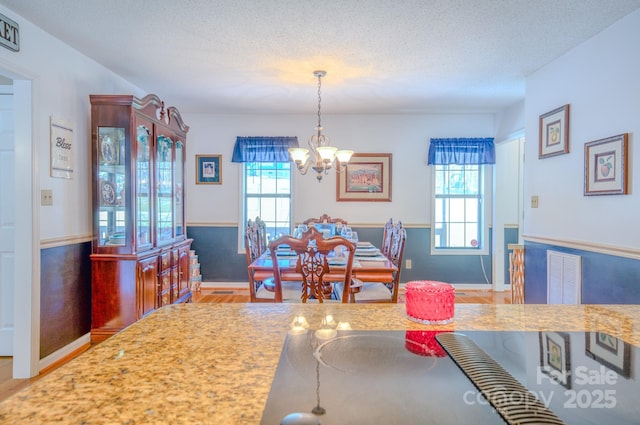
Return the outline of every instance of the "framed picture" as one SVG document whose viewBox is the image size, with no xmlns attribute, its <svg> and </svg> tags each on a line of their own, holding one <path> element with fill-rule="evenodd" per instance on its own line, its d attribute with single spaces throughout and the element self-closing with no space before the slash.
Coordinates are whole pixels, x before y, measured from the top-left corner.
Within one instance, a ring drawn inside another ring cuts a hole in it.
<svg viewBox="0 0 640 425">
<path fill-rule="evenodd" d="M 222 184 L 222 170 L 221 155 L 196 155 L 196 184 Z"/>
<path fill-rule="evenodd" d="M 539 159 L 569 153 L 569 103 L 563 106 L 541 115 L 539 119 Z"/>
<path fill-rule="evenodd" d="M 604 332 L 587 332 L 585 335 L 585 354 L 608 368 L 613 370 L 621 376 L 628 378 L 630 377 L 630 345 L 618 338 Z"/>
<path fill-rule="evenodd" d="M 620 135 L 585 143 L 585 175 L 584 196 L 597 195 L 627 194 L 627 164 L 628 132 Z"/>
<path fill-rule="evenodd" d="M 570 348 L 570 341 L 568 333 L 556 332 L 539 332 L 540 348 L 540 364 L 542 372 L 547 374 L 567 389 L 571 388 Z"/>
<path fill-rule="evenodd" d="M 392 154 L 364 153 L 360 154 L 353 154 L 352 158 L 337 175 L 336 182 L 336 201 L 370 201 L 391 202 L 391 174 Z"/>
</svg>

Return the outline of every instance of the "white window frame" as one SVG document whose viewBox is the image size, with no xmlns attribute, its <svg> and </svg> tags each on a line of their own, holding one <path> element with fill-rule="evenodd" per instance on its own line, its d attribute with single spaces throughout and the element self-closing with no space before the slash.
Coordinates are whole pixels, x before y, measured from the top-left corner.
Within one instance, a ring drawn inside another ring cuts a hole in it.
<svg viewBox="0 0 640 425">
<path fill-rule="evenodd" d="M 492 170 L 489 165 L 480 165 L 479 168 L 483 181 L 483 192 L 480 204 L 481 212 L 480 210 L 481 222 L 479 226 L 481 229 L 483 242 L 481 248 L 436 248 L 435 243 L 436 231 L 435 227 L 436 207 L 436 165 L 429 166 L 431 173 L 431 214 L 432 220 L 430 246 L 430 251 L 431 255 L 489 255 L 490 233 L 491 204 L 492 194 L 491 189 L 493 185 Z"/>
<path fill-rule="evenodd" d="M 247 163 L 243 163 L 240 169 L 240 179 L 241 185 L 240 190 L 241 192 L 239 209 L 240 223 L 238 223 L 238 253 L 245 253 L 244 240 L 244 232 L 249 218 L 253 220 L 257 217 L 246 217 L 246 204 L 247 196 L 246 191 L 247 167 Z M 293 211 L 293 167 L 290 166 L 290 192 L 289 197 L 290 201 L 289 210 L 290 232 L 294 224 L 292 215 Z"/>
</svg>

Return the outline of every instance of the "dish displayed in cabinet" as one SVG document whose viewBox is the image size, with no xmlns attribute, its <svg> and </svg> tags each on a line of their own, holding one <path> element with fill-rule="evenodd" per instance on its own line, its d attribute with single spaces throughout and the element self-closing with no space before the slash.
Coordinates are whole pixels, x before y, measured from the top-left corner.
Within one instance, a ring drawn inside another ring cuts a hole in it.
<svg viewBox="0 0 640 425">
<path fill-rule="evenodd" d="M 102 161 L 103 162 L 108 165 L 114 165 L 118 163 L 118 158 L 119 150 L 117 145 L 117 141 L 115 141 L 109 137 L 105 137 L 100 139 L 100 150 Z"/>
<path fill-rule="evenodd" d="M 116 191 L 115 187 L 111 182 L 107 181 L 102 181 L 101 186 L 101 194 L 102 204 L 109 206 L 115 205 L 116 197 Z"/>
</svg>

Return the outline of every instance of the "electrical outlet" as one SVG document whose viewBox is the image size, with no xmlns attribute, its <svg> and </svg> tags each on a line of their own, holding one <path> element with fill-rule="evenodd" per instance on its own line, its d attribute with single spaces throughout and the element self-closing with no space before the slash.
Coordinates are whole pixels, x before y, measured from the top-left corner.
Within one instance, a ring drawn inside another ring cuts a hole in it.
<svg viewBox="0 0 640 425">
<path fill-rule="evenodd" d="M 408 269 L 412 269 L 412 261 L 411 259 L 407 259 L 405 262 L 405 268 Z"/>
<path fill-rule="evenodd" d="M 41 190 L 41 205 L 44 206 L 52 206 L 53 204 L 53 195 L 52 190 Z"/>
<path fill-rule="evenodd" d="M 531 195 L 531 208 L 538 208 L 539 204 L 539 198 L 537 195 L 533 195 L 532 197 Z"/>
</svg>

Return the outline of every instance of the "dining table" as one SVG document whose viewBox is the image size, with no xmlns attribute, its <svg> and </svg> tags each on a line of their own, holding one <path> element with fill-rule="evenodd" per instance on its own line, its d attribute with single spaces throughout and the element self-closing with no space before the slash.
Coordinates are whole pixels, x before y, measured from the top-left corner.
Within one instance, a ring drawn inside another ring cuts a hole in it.
<svg viewBox="0 0 640 425">
<path fill-rule="evenodd" d="M 357 242 L 352 269 L 353 277 L 363 282 L 378 282 L 389 283 L 393 282 L 398 268 L 394 263 L 381 253 L 379 249 L 373 244 L 367 241 Z M 300 278 L 295 271 L 297 256 L 295 252 L 284 249 L 277 252 L 278 263 L 280 267 L 282 280 L 289 280 L 293 281 L 300 280 Z M 261 280 L 259 276 L 265 276 L 273 273 L 273 264 L 270 252 L 271 251 L 267 250 L 248 266 L 249 271 L 256 280 Z M 345 262 L 340 260 L 338 255 L 335 261 L 329 260 L 330 274 L 340 275 L 341 271 L 344 274 Z"/>
</svg>

